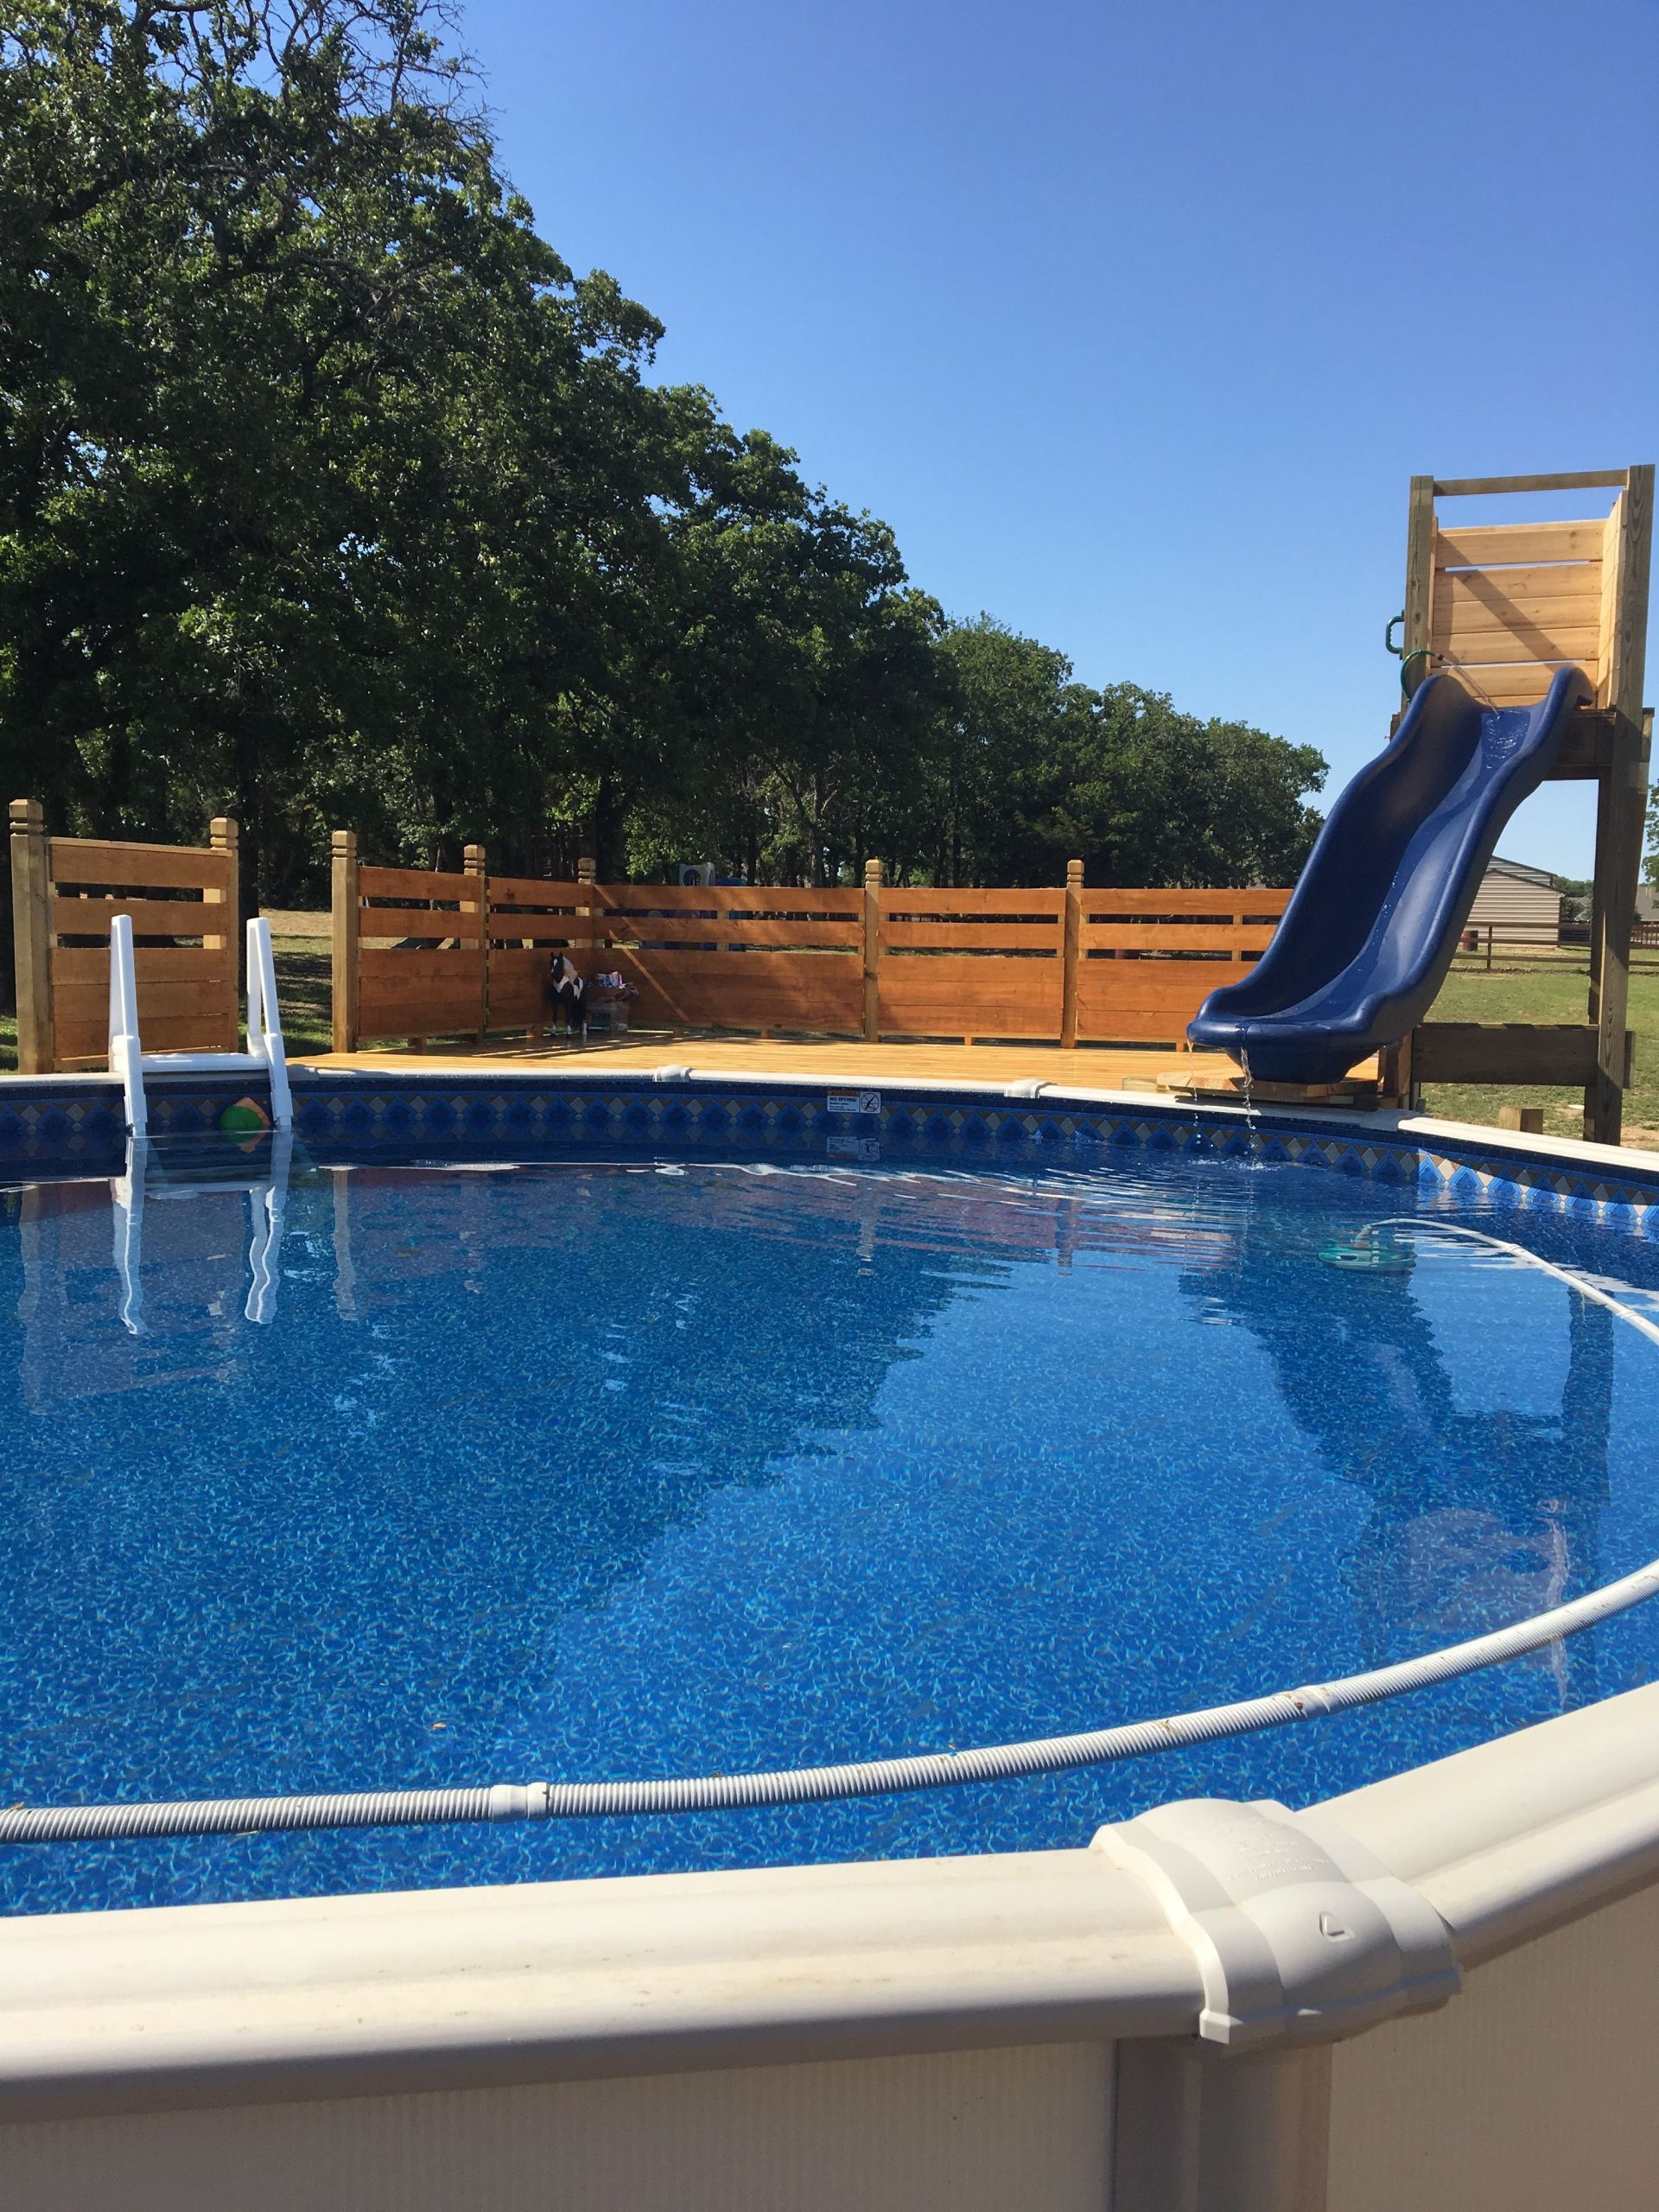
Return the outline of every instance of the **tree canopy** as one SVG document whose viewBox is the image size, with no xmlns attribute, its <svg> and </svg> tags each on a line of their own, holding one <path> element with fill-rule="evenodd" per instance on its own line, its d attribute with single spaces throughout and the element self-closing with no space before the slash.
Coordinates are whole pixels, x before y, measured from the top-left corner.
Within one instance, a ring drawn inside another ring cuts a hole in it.
<svg viewBox="0 0 1659 2212">
<path fill-rule="evenodd" d="M 891 530 L 806 482 L 791 452 L 762 430 L 737 433 L 704 390 L 652 381 L 658 322 L 605 274 L 575 275 L 502 175 L 470 76 L 435 0 L 0 0 L 0 745 L 11 793 L 41 796 L 57 828 L 194 839 L 214 810 L 239 817 L 250 899 L 318 895 L 330 824 L 354 823 L 378 857 L 429 860 L 477 838 L 519 865 L 569 868 L 582 845 L 612 874 L 703 855 L 753 880 L 833 881 L 877 854 L 910 880 L 1050 882 L 1080 853 L 1093 880 L 1179 884 L 1289 880 L 1306 855 L 1320 757 L 1237 722 L 1199 722 L 1136 685 L 1080 686 L 1064 657 L 987 619 L 955 624 L 909 580 Z"/>
</svg>

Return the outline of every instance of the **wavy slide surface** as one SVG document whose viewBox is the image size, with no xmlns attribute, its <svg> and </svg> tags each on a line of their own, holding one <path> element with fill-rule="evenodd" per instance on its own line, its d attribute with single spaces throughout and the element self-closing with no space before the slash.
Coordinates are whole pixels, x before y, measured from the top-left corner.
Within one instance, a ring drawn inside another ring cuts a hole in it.
<svg viewBox="0 0 1659 2212">
<path fill-rule="evenodd" d="M 1532 707 L 1486 708 L 1451 674 L 1433 677 L 1418 689 L 1389 746 L 1355 777 L 1332 809 L 1270 945 L 1245 978 L 1211 994 L 1188 1027 L 1194 1046 L 1227 1052 L 1258 1079 L 1310 1084 L 1338 1081 L 1370 1052 L 1402 1039 L 1429 1008 L 1449 968 L 1478 887 L 1509 818 L 1553 766 L 1573 709 L 1592 699 L 1593 687 L 1580 668 L 1560 670 L 1545 697 Z"/>
</svg>

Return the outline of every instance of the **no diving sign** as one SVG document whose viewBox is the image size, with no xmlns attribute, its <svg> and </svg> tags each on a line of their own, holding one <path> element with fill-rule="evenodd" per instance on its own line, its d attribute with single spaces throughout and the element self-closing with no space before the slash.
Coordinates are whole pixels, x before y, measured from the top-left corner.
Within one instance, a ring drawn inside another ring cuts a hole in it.
<svg viewBox="0 0 1659 2212">
<path fill-rule="evenodd" d="M 877 1090 L 864 1090 L 829 1093 L 827 1098 L 827 1110 L 832 1116 L 879 1116 L 881 1110 L 881 1094 Z"/>
</svg>

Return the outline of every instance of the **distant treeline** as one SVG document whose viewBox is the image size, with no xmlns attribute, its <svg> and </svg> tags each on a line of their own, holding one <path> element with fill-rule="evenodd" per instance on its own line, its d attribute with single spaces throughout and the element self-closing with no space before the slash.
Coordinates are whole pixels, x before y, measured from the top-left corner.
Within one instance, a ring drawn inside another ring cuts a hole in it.
<svg viewBox="0 0 1659 2212">
<path fill-rule="evenodd" d="M 1313 837 L 1321 757 L 1241 723 L 1196 721 L 1154 690 L 1077 685 L 1064 657 L 985 618 L 958 625 L 909 582 L 890 529 L 805 483 L 785 446 L 726 423 L 708 391 L 647 380 L 660 326 L 605 275 L 574 276 L 503 179 L 467 67 L 442 44 L 448 18 L 426 0 L 0 0 L 0 732 L 8 795 L 40 796 L 57 830 L 194 839 L 219 810 L 242 823 L 247 896 L 276 905 L 322 897 L 329 827 L 355 825 L 366 856 L 434 862 L 482 839 L 497 864 L 566 874 L 587 849 L 606 875 L 649 875 L 685 856 L 761 881 L 835 881 L 879 855 L 898 881 L 1055 883 L 1078 855 L 1096 883 L 1288 882 Z"/>
</svg>

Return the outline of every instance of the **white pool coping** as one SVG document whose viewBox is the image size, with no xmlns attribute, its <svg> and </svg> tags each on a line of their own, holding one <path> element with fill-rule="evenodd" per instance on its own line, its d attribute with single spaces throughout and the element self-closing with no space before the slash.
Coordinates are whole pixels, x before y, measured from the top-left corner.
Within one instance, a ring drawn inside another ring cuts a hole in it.
<svg viewBox="0 0 1659 2212">
<path fill-rule="evenodd" d="M 1147 1885 L 1093 1848 L 17 1917 L 0 1923 L 0 2120 L 682 2071 L 852 2056 L 1194 2034 L 1205 1995 L 1193 1954 Z M 1332 1801 L 1322 1808 L 1438 1912 L 1465 1967 L 1565 1923 L 1659 1878 L 1659 1684 L 1635 1690 Z"/>
</svg>

